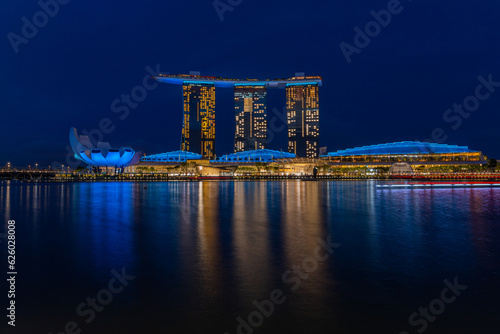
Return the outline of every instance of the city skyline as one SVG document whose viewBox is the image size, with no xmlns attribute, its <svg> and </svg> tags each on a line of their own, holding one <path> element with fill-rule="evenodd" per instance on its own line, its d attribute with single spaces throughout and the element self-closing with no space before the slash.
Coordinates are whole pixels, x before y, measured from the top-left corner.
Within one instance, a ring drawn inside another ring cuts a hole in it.
<svg viewBox="0 0 500 334">
<path fill-rule="evenodd" d="M 2 58 L 7 65 L 1 78 L 2 101 L 9 120 L 0 126 L 1 153 L 0 165 L 10 162 L 16 165 L 51 164 L 54 160 L 65 164 L 67 153 L 67 131 L 72 125 L 93 134 L 103 126 L 103 140 L 115 145 L 126 145 L 148 153 L 163 152 L 176 149 L 180 142 L 183 102 L 177 91 L 145 79 L 162 72 L 183 73 L 195 70 L 208 75 L 266 78 L 282 77 L 297 71 L 322 75 L 325 85 L 321 90 L 321 125 L 321 146 L 328 146 L 328 151 L 373 144 L 409 140 L 434 140 L 480 149 L 490 157 L 499 157 L 500 96 L 496 83 L 500 81 L 499 51 L 496 47 L 498 21 L 494 18 L 498 5 L 492 2 L 479 4 L 447 1 L 438 5 L 425 5 L 419 2 L 405 3 L 403 11 L 361 48 L 354 43 L 356 26 L 364 31 L 365 25 L 374 19 L 370 12 L 380 12 L 385 5 L 366 1 L 350 3 L 291 4 L 279 1 L 271 3 L 242 4 L 225 13 L 223 23 L 209 1 L 194 9 L 186 3 L 162 4 L 154 8 L 122 8 L 119 15 L 110 5 L 103 8 L 98 16 L 87 3 L 61 6 L 59 13 L 26 44 L 19 45 L 17 54 L 6 37 Z M 218 115 L 216 149 L 218 155 L 231 152 L 234 148 L 234 123 L 233 93 L 220 90 L 216 95 Z M 287 132 L 281 132 L 286 99 L 275 91 L 268 91 L 268 118 L 274 121 L 274 139 L 267 144 L 270 149 L 287 148 Z M 17 3 L 11 5 L 12 13 L 1 22 L 5 32 L 21 33 L 23 15 L 29 18 L 40 9 L 36 4 Z M 471 102 L 480 78 L 493 82 L 489 97 L 471 112 L 464 109 L 462 118 L 453 106 Z M 203 22 L 203 35 L 196 25 L 188 25 L 176 34 L 164 34 L 183 25 L 186 11 L 198 22 Z M 349 64 L 339 46 L 343 41 L 361 51 L 352 55 Z M 246 52 L 249 42 L 259 46 L 258 50 L 266 50 L 265 56 L 253 50 Z M 299 40 L 303 43 L 293 49 L 293 57 L 284 53 Z M 110 31 L 110 26 L 117 27 L 124 25 L 128 29 Z M 219 37 L 209 41 L 206 34 Z M 80 45 L 90 45 L 83 53 Z M 86 24 L 90 29 L 79 29 Z"/>
<path fill-rule="evenodd" d="M 500 238 L 500 26 L 498 1 L 415 1 L 411 0 L 299 1 L 230 0 L 141 2 L 135 1 L 84 2 L 64 0 L 38 0 L 7 2 L 0 25 L 5 39 L 0 54 L 0 206 L 4 221 L 0 233 L 7 279 L 3 292 L 5 333 L 171 333 L 280 334 L 492 333 L 498 325 Z"/>
</svg>

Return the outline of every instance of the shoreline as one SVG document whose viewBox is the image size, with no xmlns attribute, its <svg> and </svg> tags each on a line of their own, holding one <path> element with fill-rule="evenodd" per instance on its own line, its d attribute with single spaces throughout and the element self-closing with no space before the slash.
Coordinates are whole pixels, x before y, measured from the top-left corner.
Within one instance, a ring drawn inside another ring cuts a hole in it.
<svg viewBox="0 0 500 334">
<path fill-rule="evenodd" d="M 415 176 L 406 175 L 404 176 L 390 176 L 386 175 L 382 176 L 328 176 L 318 175 L 317 177 L 309 176 L 260 176 L 236 177 L 232 176 L 212 177 L 185 177 L 179 176 L 175 177 L 156 176 L 143 176 L 139 177 L 135 176 L 131 177 L 125 176 L 109 176 L 105 177 L 101 176 L 91 177 L 64 177 L 23 179 L 10 179 L 6 178 L 0 179 L 0 181 L 14 181 L 17 183 L 79 183 L 102 182 L 191 182 L 214 181 L 229 181 L 233 182 L 250 181 L 301 181 L 305 182 L 332 181 L 380 181 L 400 183 L 405 182 L 419 183 L 432 182 L 443 183 L 447 182 L 462 183 L 487 182 L 500 183 L 500 175 L 453 175 Z"/>
</svg>

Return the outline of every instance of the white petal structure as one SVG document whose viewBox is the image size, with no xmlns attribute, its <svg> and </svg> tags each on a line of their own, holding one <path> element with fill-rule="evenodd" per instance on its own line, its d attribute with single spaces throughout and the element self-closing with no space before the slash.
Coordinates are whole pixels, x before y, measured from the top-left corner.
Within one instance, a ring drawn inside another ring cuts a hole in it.
<svg viewBox="0 0 500 334">
<path fill-rule="evenodd" d="M 114 167 L 123 168 L 137 163 L 141 158 L 140 152 L 136 152 L 131 148 L 121 147 L 123 148 L 117 149 L 112 148 L 107 142 L 99 142 L 96 148 L 91 142 L 88 136 L 78 136 L 77 130 L 71 127 L 69 135 L 70 144 L 75 154 L 76 158 L 92 166 L 103 167 Z"/>
</svg>

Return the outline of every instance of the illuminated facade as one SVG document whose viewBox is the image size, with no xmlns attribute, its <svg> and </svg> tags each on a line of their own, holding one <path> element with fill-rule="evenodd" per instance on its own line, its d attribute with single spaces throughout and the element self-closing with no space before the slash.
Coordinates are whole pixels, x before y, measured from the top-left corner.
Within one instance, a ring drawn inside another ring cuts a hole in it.
<svg viewBox="0 0 500 334">
<path fill-rule="evenodd" d="M 329 153 L 320 157 L 327 159 L 332 162 L 342 162 L 346 163 L 351 162 L 387 162 L 391 163 L 396 162 L 405 162 L 416 163 L 425 162 L 438 163 L 443 162 L 447 163 L 460 162 L 481 162 L 486 163 L 486 160 L 481 151 L 470 150 L 467 146 L 462 146 L 443 144 L 414 141 L 399 142 L 359 147 Z"/>
<path fill-rule="evenodd" d="M 225 155 L 221 156 L 215 160 L 210 161 L 214 163 L 225 162 L 266 162 L 266 163 L 274 161 L 278 159 L 287 159 L 296 158 L 295 154 L 280 151 L 265 149 L 260 150 L 252 150 Z"/>
<path fill-rule="evenodd" d="M 235 145 L 234 152 L 239 152 L 253 150 L 265 149 L 267 145 L 267 114 L 266 110 L 267 98 L 267 90 L 265 85 L 235 85 L 234 92 L 236 125 L 235 138 Z"/>
<path fill-rule="evenodd" d="M 202 159 L 202 155 L 200 154 L 184 151 L 174 151 L 172 152 L 168 152 L 159 154 L 155 154 L 142 157 L 140 161 L 145 162 L 174 162 L 172 163 L 181 162 L 185 162 L 189 160 L 197 160 Z"/>
<path fill-rule="evenodd" d="M 251 150 L 267 149 L 267 122 L 266 117 L 267 89 L 285 89 L 287 100 L 288 138 L 289 136 L 288 151 L 300 157 L 317 158 L 319 154 L 319 88 L 322 84 L 322 78 L 318 76 L 306 76 L 302 73 L 298 73 L 293 77 L 261 80 L 257 79 L 241 79 L 204 76 L 194 72 L 190 74 L 160 74 L 154 78 L 159 82 L 183 86 L 184 112 L 181 150 L 202 154 L 204 158 L 214 159 L 215 155 L 215 88 L 234 88 L 236 126 L 234 152 L 240 152 Z"/>
<path fill-rule="evenodd" d="M 319 86 L 317 82 L 307 82 L 303 83 L 287 83 L 286 88 L 287 118 L 288 128 L 288 151 L 295 154 L 299 157 L 317 158 L 319 155 Z"/>
<path fill-rule="evenodd" d="M 205 158 L 213 159 L 215 156 L 215 86 L 213 83 L 195 82 L 184 82 L 183 87 L 184 115 L 183 122 L 181 150 L 200 154 Z"/>
</svg>

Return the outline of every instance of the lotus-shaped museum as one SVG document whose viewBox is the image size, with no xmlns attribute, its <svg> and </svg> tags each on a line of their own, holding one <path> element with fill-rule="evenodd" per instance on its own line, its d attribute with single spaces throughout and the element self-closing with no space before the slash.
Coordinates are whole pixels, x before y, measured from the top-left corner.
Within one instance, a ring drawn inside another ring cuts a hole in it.
<svg viewBox="0 0 500 334">
<path fill-rule="evenodd" d="M 141 158 L 140 152 L 135 152 L 132 148 L 124 147 L 117 149 L 111 148 L 108 142 L 98 142 L 96 147 L 93 145 L 88 136 L 78 136 L 77 130 L 75 128 L 71 128 L 69 134 L 70 144 L 75 154 L 75 157 L 91 166 L 100 167 L 108 167 L 123 168 L 137 163 Z"/>
</svg>

